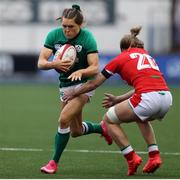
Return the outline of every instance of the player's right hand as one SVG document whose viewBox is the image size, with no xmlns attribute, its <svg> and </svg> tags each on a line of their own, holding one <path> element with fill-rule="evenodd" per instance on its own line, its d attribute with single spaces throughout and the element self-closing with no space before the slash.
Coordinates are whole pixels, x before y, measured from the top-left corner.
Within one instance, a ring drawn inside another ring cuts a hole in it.
<svg viewBox="0 0 180 180">
<path fill-rule="evenodd" d="M 116 103 L 116 96 L 112 95 L 114 94 L 105 93 L 104 95 L 106 96 L 103 98 L 102 105 L 104 108 L 108 108 L 112 106 Z"/>
<path fill-rule="evenodd" d="M 54 69 L 59 70 L 63 72 L 67 72 L 70 68 L 72 64 L 72 61 L 70 60 L 62 61 L 58 59 L 56 59 L 52 62 L 53 64 Z"/>
</svg>

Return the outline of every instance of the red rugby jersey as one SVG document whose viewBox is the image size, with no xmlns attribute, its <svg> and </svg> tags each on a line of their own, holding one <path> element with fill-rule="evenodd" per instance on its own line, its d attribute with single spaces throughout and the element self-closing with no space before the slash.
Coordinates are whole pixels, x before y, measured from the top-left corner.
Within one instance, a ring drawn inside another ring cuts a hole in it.
<svg viewBox="0 0 180 180">
<path fill-rule="evenodd" d="M 126 50 L 121 53 L 116 57 L 109 62 L 105 67 L 102 72 L 103 75 L 107 78 L 116 73 L 120 75 L 122 79 L 126 81 L 130 86 L 133 86 L 136 92 L 147 92 L 161 90 L 169 90 L 169 89 L 165 81 L 161 72 L 160 71 L 158 66 L 155 61 L 144 49 L 138 48 L 131 48 L 128 50 Z"/>
</svg>

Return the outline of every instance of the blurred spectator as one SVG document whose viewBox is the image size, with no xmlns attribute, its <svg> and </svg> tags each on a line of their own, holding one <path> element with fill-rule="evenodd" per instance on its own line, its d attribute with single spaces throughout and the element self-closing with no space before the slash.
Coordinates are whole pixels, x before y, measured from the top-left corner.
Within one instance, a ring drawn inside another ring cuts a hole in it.
<svg viewBox="0 0 180 180">
<path fill-rule="evenodd" d="M 172 23 L 173 27 L 172 25 L 173 31 L 171 32 L 173 32 L 172 36 L 173 40 L 172 38 L 173 42 L 173 49 L 177 51 L 178 50 L 180 50 L 180 1 L 178 0 L 173 0 L 172 3 L 173 3 L 172 6 Z"/>
</svg>

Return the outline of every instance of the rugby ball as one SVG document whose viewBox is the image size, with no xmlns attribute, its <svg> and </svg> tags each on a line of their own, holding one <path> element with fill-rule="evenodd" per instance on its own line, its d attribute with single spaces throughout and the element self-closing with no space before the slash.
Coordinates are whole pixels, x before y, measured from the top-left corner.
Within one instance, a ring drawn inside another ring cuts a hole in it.
<svg viewBox="0 0 180 180">
<path fill-rule="evenodd" d="M 62 46 L 56 51 L 56 52 L 54 56 L 54 60 L 55 59 L 59 58 L 57 59 L 64 61 L 69 60 L 73 61 L 72 62 L 73 65 L 76 58 L 76 50 L 74 46 L 70 44 L 66 44 Z"/>
</svg>

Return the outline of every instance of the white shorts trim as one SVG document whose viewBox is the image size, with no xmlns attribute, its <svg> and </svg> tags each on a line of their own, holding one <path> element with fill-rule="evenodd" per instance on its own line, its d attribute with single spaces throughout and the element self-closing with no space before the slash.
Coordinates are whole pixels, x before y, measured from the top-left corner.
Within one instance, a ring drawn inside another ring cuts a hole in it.
<svg viewBox="0 0 180 180">
<path fill-rule="evenodd" d="M 113 106 L 109 108 L 106 114 L 106 115 L 111 122 L 114 123 L 119 124 L 120 122 L 118 116 L 116 114 L 115 110 L 115 106 Z"/>
<path fill-rule="evenodd" d="M 69 93 L 67 94 L 73 93 L 75 89 L 76 89 L 82 86 L 84 84 L 82 83 L 80 84 L 67 87 L 59 88 L 59 91 L 60 99 L 63 103 L 64 102 L 63 98 L 64 94 L 65 91 Z M 95 91 L 94 89 L 93 91 L 91 91 L 84 94 L 87 95 L 90 101 L 90 98 L 94 95 Z"/>
<path fill-rule="evenodd" d="M 172 104 L 172 96 L 170 92 L 168 91 L 155 91 L 153 92 L 143 93 L 139 96 L 141 96 L 141 101 L 134 107 L 131 102 L 129 98 L 128 101 L 134 112 L 142 121 L 145 121 L 147 119 L 162 119 L 168 111 L 170 107 Z"/>
</svg>

